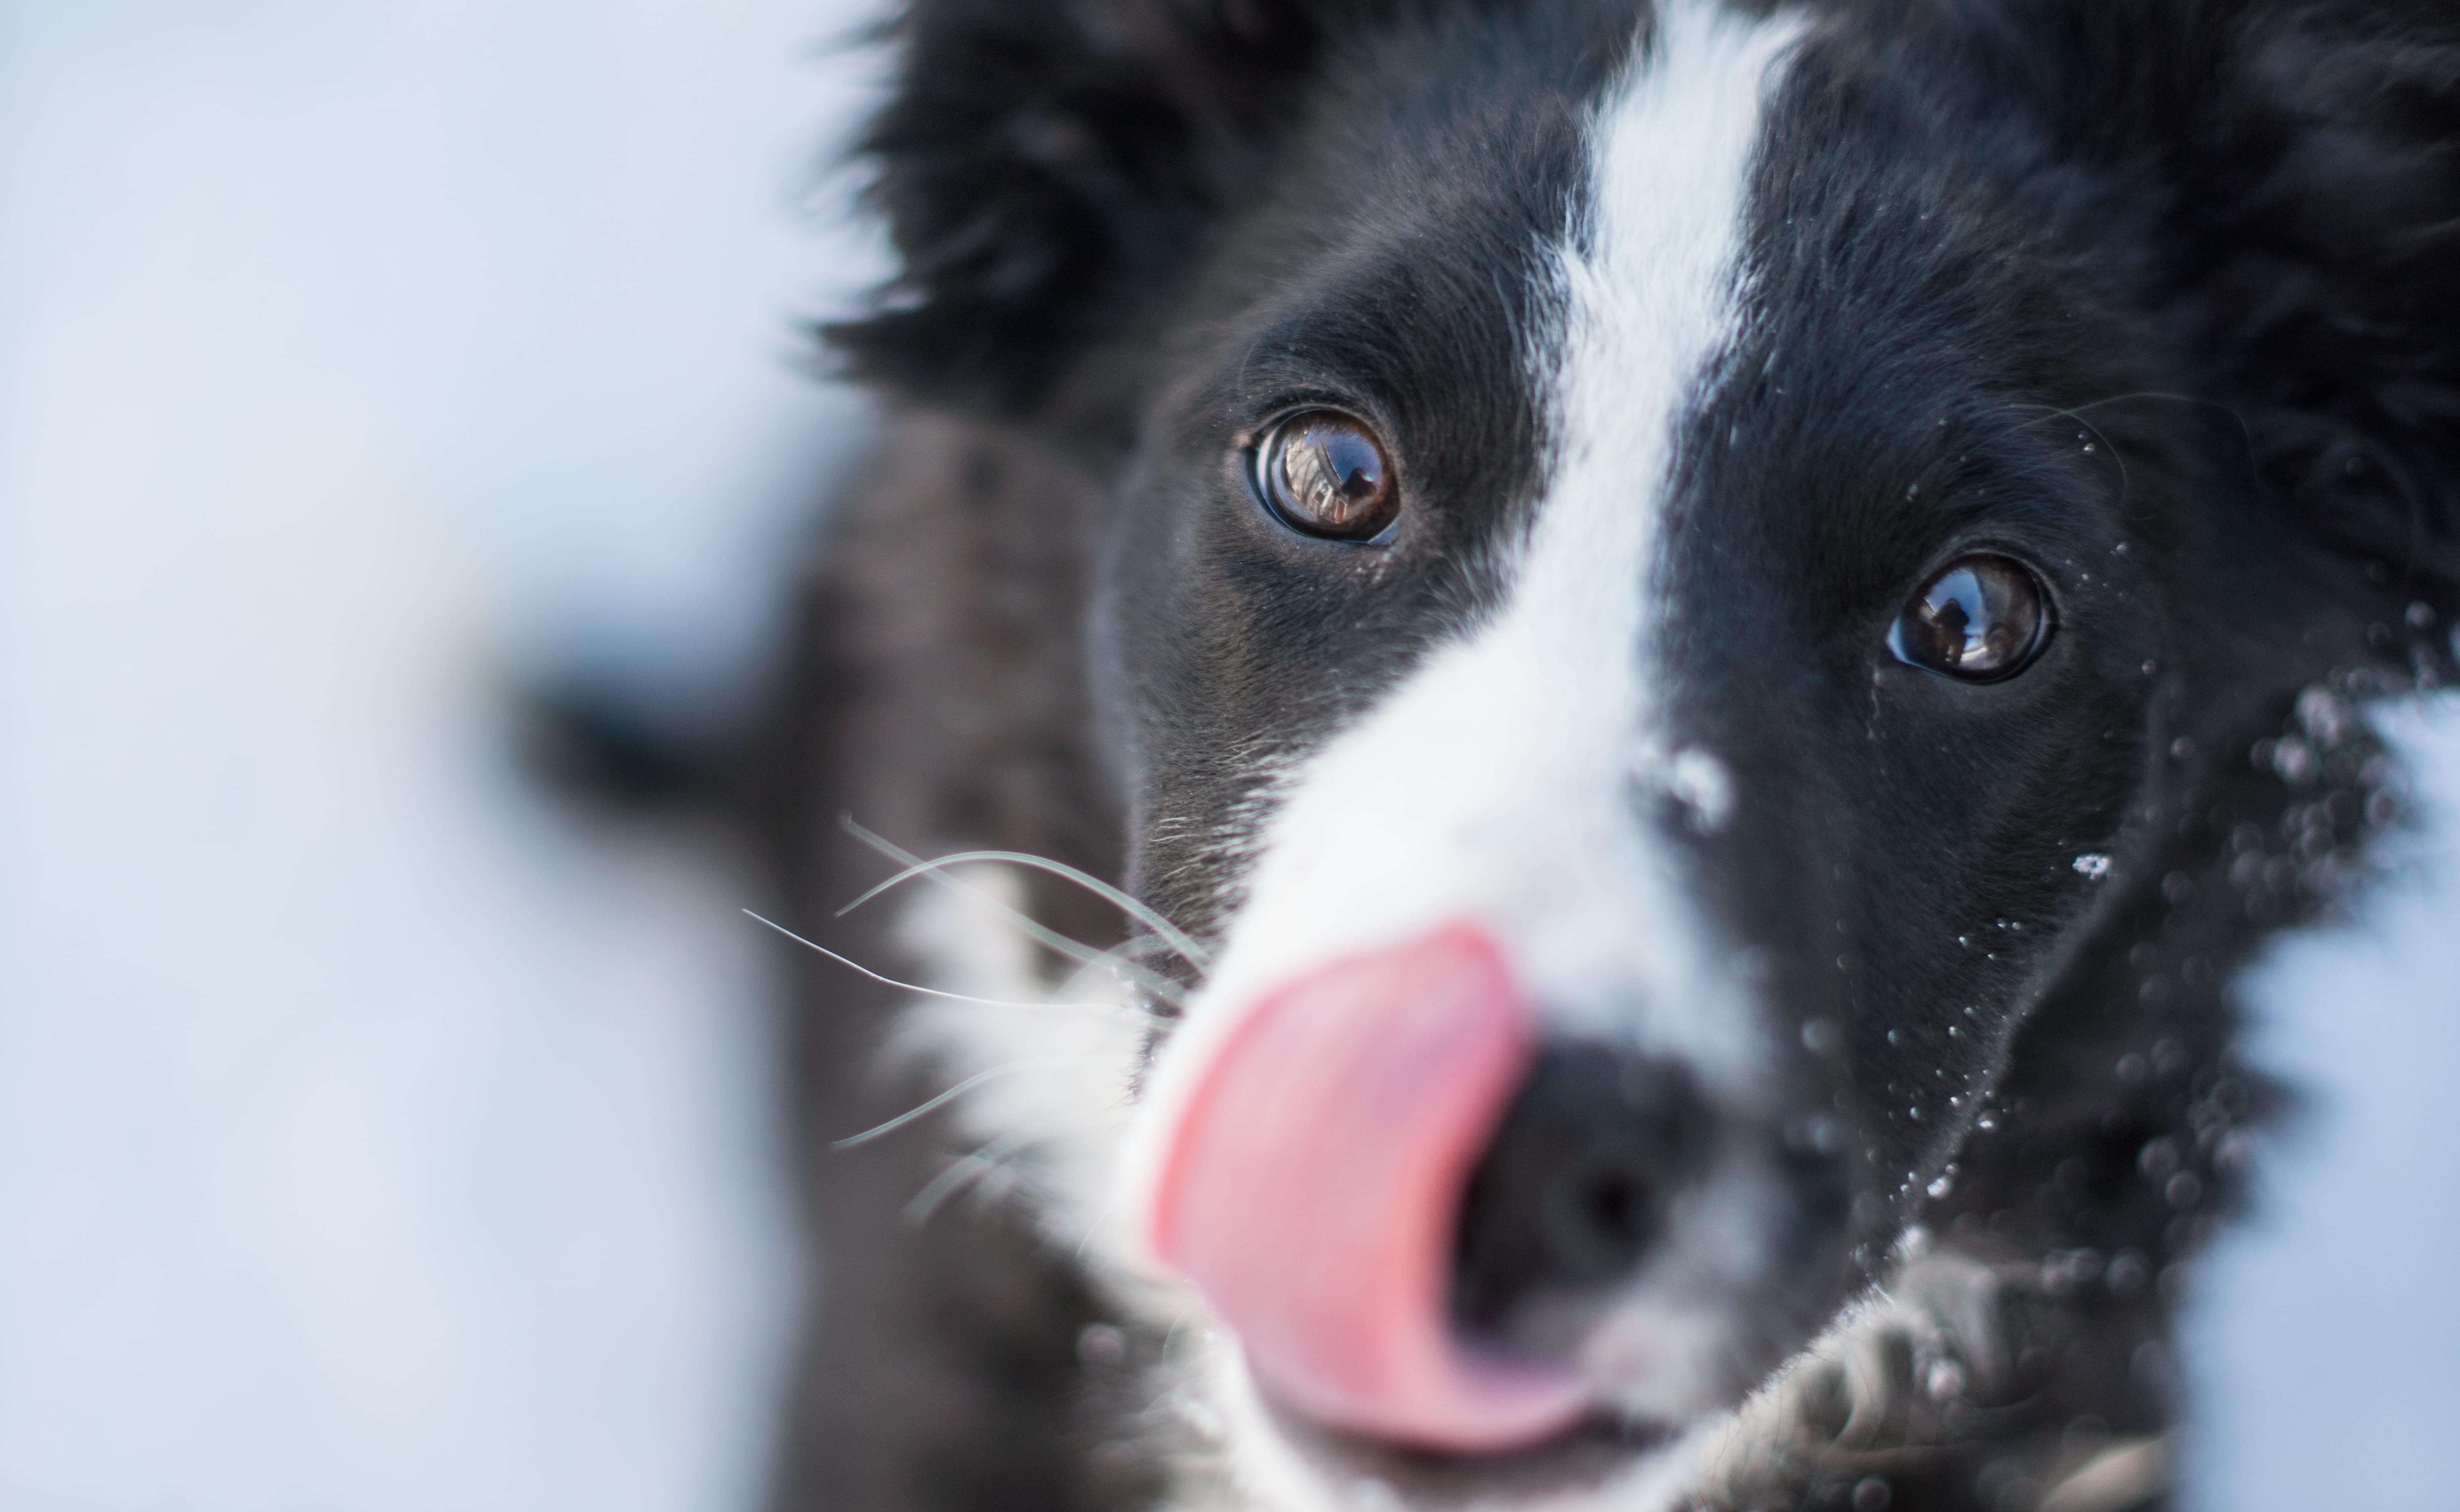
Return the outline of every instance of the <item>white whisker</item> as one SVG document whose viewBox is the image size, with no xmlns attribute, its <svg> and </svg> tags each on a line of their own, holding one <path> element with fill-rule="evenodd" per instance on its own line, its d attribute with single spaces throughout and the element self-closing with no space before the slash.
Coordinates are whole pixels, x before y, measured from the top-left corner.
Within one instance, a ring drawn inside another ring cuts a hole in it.
<svg viewBox="0 0 2460 1512">
<path fill-rule="evenodd" d="M 1067 1057 L 1040 1056 L 1009 1061 L 975 1074 L 914 1108 L 855 1136 L 832 1142 L 831 1149 L 840 1151 L 867 1143 L 903 1127 L 950 1103 L 980 1085 L 1019 1071 L 1037 1067 L 1068 1063 Z"/>
<path fill-rule="evenodd" d="M 1148 928 L 1191 966 L 1200 970 L 1210 969 L 1210 955 L 1198 943 L 1154 909 L 1116 887 L 1066 863 L 1022 852 L 1004 850 L 974 850 L 915 863 L 870 889 L 838 911 L 842 915 L 905 881 L 937 868 L 977 862 L 1004 862 L 1036 869 L 1073 883 L 1113 905 Z M 848 828 L 869 843 L 879 839 L 849 820 Z"/>
<path fill-rule="evenodd" d="M 921 1189 L 901 1213 L 904 1223 L 918 1226 L 925 1223 L 950 1199 L 971 1182 L 979 1182 L 1001 1171 L 1006 1161 L 1029 1141 L 1023 1133 L 1009 1133 L 956 1159 Z"/>
<path fill-rule="evenodd" d="M 840 820 L 849 833 L 907 869 L 905 876 L 924 876 L 935 884 L 973 899 L 1001 913 L 1029 937 L 1078 963 L 1118 971 L 1173 1006 L 1183 1006 L 1186 992 L 1173 982 L 1122 960 L 1113 952 L 1100 951 L 1053 931 L 1012 905 L 944 873 L 945 862 L 927 862 L 858 824 L 849 815 Z M 877 888 L 847 906 L 848 910 L 879 893 Z"/>
<path fill-rule="evenodd" d="M 1067 1001 L 997 999 L 938 990 L 888 977 L 746 908 L 741 910 L 746 916 L 806 948 L 874 981 L 901 990 L 944 1000 L 991 1007 L 1029 1010 L 1121 1011 L 1121 1005 Z"/>
</svg>

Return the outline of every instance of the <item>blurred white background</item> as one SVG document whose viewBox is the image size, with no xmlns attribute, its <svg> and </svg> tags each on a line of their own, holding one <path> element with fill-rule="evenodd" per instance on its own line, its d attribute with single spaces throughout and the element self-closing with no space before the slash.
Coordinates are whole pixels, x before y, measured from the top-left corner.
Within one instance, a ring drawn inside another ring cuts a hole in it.
<svg viewBox="0 0 2460 1512">
<path fill-rule="evenodd" d="M 498 701 L 506 673 L 549 659 L 607 664 L 679 701 L 719 698 L 768 629 L 781 561 L 860 424 L 857 401 L 801 375 L 800 321 L 838 308 L 883 266 L 876 243 L 807 192 L 868 91 L 874 61 L 832 49 L 870 8 L 843 0 L 0 0 L 0 1506 L 14 1512 L 747 1509 L 756 1502 L 792 1297 L 791 1213 L 775 1160 L 760 938 L 734 911 L 746 890 L 706 838 L 594 831 L 541 802 L 507 767 Z M 2317 1117 L 2277 1165 L 2268 1218 L 2213 1267 L 2187 1364 L 2208 1395 L 2193 1455 L 2209 1512 L 2459 1504 L 2437 1451 L 2459 1404 L 2460 1297 L 2460 1124 L 2445 1088 L 2460 1058 L 2460 857 L 2451 826 L 2420 852 L 2427 876 L 2360 932 L 2290 949 L 2266 983 L 2267 1054 L 2319 1089 Z M 2410 725 L 2444 808 L 2460 814 L 2460 719 Z"/>
<path fill-rule="evenodd" d="M 0 1508 L 52 1509 L 720 1509 L 754 1504 L 792 1299 L 790 1213 L 774 1158 L 761 941 L 722 859 L 690 838 L 594 833 L 538 801 L 505 764 L 498 698 L 507 674 L 542 657 L 617 660 L 679 696 L 721 688 L 766 628 L 779 564 L 859 410 L 799 373 L 802 319 L 837 308 L 881 266 L 868 239 L 797 215 L 873 65 L 827 48 L 860 19 L 842 0 L 0 0 Z"/>
</svg>

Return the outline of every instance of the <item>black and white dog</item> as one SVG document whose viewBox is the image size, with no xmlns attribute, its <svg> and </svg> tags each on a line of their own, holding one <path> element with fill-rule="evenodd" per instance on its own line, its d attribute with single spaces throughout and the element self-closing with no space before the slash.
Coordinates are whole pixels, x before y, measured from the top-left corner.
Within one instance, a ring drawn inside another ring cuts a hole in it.
<svg viewBox="0 0 2460 1512">
<path fill-rule="evenodd" d="M 904 271 L 873 313 L 832 335 L 893 406 L 873 473 L 833 517 L 766 770 L 792 924 L 842 956 L 937 990 L 928 1007 L 807 956 L 797 1054 L 821 1264 L 779 1501 L 796 1509 L 1909 1507 L 2105 1512 L 2163 1504 L 2179 1268 L 2237 1203 L 2250 1131 L 2278 1096 L 2232 1056 L 2232 980 L 2269 932 L 2334 910 L 2402 804 L 2365 707 L 2450 679 L 2460 602 L 2460 10 L 2413 0 L 914 0 L 894 96 L 864 145 Z M 1052 864 L 958 863 L 836 918 L 883 869 L 839 814 L 915 853 L 1021 851 Z M 956 1084 L 928 1118 L 830 1148 Z"/>
</svg>

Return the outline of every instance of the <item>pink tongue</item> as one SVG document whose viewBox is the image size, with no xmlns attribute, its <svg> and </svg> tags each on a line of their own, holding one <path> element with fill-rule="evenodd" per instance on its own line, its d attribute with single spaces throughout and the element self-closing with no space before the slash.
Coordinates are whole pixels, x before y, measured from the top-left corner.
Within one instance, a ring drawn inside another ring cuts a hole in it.
<svg viewBox="0 0 2460 1512">
<path fill-rule="evenodd" d="M 1191 1280 L 1241 1340 L 1252 1372 L 1282 1402 L 1334 1428 L 1465 1454 L 1520 1448 L 1571 1426 L 1585 1407 L 1579 1381 L 1468 1357 L 1450 1335 L 1444 1300 L 1463 1189 L 1534 1054 L 1529 1013 L 1495 946 L 1478 928 L 1455 925 L 1408 946 L 1335 965 L 1285 987 L 1255 1007 L 1214 1058 L 1171 1133 L 1151 1207 L 1154 1252 Z"/>
</svg>

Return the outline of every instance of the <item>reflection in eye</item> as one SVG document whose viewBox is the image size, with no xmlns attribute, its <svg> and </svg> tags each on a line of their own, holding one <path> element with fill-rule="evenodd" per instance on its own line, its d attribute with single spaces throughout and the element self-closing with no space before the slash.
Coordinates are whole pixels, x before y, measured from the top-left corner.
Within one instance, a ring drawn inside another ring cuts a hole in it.
<svg viewBox="0 0 2460 1512">
<path fill-rule="evenodd" d="M 1971 682 L 1992 682 L 2015 675 L 2034 660 L 2047 641 L 2050 626 L 2046 604 L 2034 574 L 2013 561 L 1998 556 L 1972 556 L 1953 564 L 1930 583 L 1898 619 L 1888 638 L 1891 650 L 1903 662 Z"/>
<path fill-rule="evenodd" d="M 1361 421 L 1333 411 L 1313 411 L 1295 415 L 1278 425 L 1258 450 L 1258 484 L 1268 505 L 1283 522 L 1304 533 L 1329 539 L 1365 542 L 1384 532 L 1399 515 L 1399 500 L 1381 441 Z"/>
</svg>

